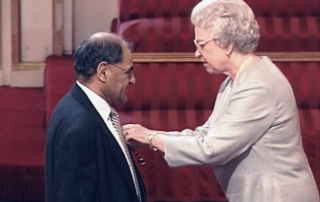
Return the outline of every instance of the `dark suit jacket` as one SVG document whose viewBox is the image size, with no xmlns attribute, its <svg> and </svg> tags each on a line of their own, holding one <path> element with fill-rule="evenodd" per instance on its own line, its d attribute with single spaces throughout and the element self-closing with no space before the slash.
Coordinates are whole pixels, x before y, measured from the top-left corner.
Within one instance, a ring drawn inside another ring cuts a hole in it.
<svg viewBox="0 0 320 202">
<path fill-rule="evenodd" d="M 55 109 L 51 118 L 47 134 L 46 151 L 46 202 L 138 202 L 134 185 L 130 171 L 125 157 L 121 149 L 116 140 L 88 98 L 79 86 L 75 84 L 70 91 L 59 103 Z M 137 174 L 142 196 L 142 201 L 146 201 L 146 193 L 142 178 L 137 168 L 136 169 Z"/>
</svg>

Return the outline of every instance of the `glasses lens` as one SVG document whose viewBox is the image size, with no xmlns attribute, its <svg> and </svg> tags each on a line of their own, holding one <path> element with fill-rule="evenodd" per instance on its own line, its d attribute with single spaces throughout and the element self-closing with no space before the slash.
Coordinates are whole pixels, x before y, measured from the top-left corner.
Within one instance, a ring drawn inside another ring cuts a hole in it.
<svg viewBox="0 0 320 202">
<path fill-rule="evenodd" d="M 134 73 L 134 69 L 133 66 L 131 67 L 125 72 L 128 76 L 130 79 Z"/>
</svg>

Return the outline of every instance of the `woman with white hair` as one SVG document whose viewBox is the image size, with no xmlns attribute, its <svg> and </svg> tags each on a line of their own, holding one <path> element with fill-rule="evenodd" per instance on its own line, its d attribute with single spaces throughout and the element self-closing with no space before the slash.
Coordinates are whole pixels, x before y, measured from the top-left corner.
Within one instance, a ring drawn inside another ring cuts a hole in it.
<svg viewBox="0 0 320 202">
<path fill-rule="evenodd" d="M 302 145 L 297 107 L 292 89 L 286 78 L 267 56 L 260 57 L 253 54 L 259 42 L 259 27 L 251 9 L 243 0 L 202 0 L 192 11 L 191 20 L 195 28 L 195 44 L 196 48 L 195 56 L 200 58 L 207 72 L 211 74 L 224 74 L 228 76 L 221 85 L 213 111 L 207 122 L 193 130 L 186 129 L 180 132 L 174 131 L 168 132 L 151 130 L 139 125 L 130 124 L 123 127 L 128 142 L 136 141 L 149 145 L 151 149 L 156 148 L 164 152 L 164 158 L 171 167 L 190 165 L 210 165 L 223 189 L 229 202 L 319 202 L 319 194 Z"/>
</svg>

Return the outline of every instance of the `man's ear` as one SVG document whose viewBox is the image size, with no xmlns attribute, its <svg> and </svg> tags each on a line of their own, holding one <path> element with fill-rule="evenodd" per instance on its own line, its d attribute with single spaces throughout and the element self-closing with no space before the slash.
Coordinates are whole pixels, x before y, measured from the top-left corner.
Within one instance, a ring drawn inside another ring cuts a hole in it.
<svg viewBox="0 0 320 202">
<path fill-rule="evenodd" d="M 101 82 L 102 81 L 105 82 L 108 75 L 108 64 L 106 62 L 103 62 L 99 63 L 99 64 L 97 68 L 97 76 Z"/>
</svg>

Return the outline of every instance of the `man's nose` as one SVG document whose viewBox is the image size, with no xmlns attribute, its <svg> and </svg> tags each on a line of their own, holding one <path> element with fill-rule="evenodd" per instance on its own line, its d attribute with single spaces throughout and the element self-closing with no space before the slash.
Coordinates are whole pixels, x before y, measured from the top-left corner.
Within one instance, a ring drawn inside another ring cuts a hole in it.
<svg viewBox="0 0 320 202">
<path fill-rule="evenodd" d="M 129 81 L 131 84 L 135 84 L 136 83 L 136 79 L 134 75 L 135 74 L 132 74 Z"/>
</svg>

